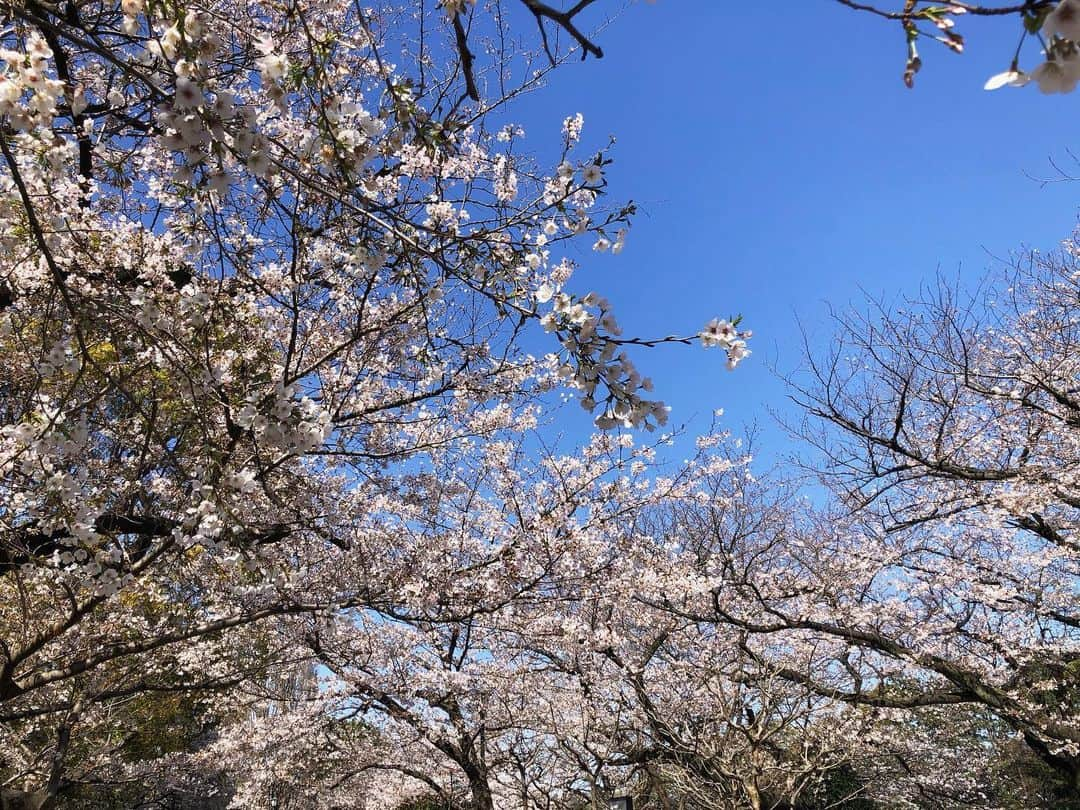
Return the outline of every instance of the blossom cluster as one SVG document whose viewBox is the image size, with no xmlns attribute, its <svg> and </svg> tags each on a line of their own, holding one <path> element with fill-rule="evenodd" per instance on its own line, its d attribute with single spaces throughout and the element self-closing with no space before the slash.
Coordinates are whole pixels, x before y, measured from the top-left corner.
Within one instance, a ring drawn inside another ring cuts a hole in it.
<svg viewBox="0 0 1080 810">
<path fill-rule="evenodd" d="M 1025 17 L 1025 25 L 1038 29 L 1041 19 L 1041 33 L 1047 43 L 1044 53 L 1045 60 L 1029 73 L 1022 71 L 1015 59 L 1009 69 L 990 78 L 985 85 L 985 89 L 992 90 L 1007 86 L 1018 87 L 1034 82 L 1042 93 L 1051 94 L 1072 92 L 1080 82 L 1080 0 L 1061 0 L 1042 17 Z"/>
<path fill-rule="evenodd" d="M 699 334 L 702 347 L 719 347 L 727 353 L 727 369 L 732 370 L 752 352 L 747 347 L 747 340 L 752 337 L 752 330 L 737 330 L 739 319 L 734 320 L 716 319 L 711 320 Z"/>
</svg>

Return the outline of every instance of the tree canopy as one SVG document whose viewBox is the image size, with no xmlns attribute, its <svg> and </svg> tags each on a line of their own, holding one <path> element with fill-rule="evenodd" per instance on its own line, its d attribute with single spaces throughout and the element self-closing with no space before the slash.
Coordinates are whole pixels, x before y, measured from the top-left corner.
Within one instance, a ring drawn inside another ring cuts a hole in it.
<svg viewBox="0 0 1080 810">
<path fill-rule="evenodd" d="M 343 0 L 21 0 L 0 7 L 0 806 L 19 807 L 470 808 L 592 808 L 612 794 L 633 794 L 643 808 L 1066 807 L 1080 795 L 1078 448 L 1080 417 L 1076 241 L 991 279 L 982 298 L 944 282 L 900 313 L 885 306 L 839 316 L 833 353 L 810 353 L 810 374 L 792 381 L 805 421 L 797 426 L 820 499 L 791 470 L 759 471 L 743 441 L 716 424 L 682 463 L 669 460 L 668 411 L 646 374 L 650 348 L 718 348 L 731 370 L 748 357 L 751 334 L 733 310 L 660 336 L 624 336 L 610 302 L 581 279 L 574 256 L 622 252 L 637 206 L 608 195 L 611 142 L 592 142 L 581 115 L 552 119 L 550 166 L 526 149 L 503 109 L 569 60 L 604 54 L 588 20 L 596 0 L 558 6 L 534 0 L 364 5 Z M 840 2 L 901 25 L 910 44 L 909 79 L 924 29 L 957 51 L 954 16 L 1020 16 L 1027 35 L 1047 37 L 1046 62 L 1031 74 L 1043 90 L 1075 87 L 1074 0 L 995 7 L 906 3 L 896 11 Z M 544 422 L 561 394 L 581 404 L 593 435 L 568 447 L 552 441 Z"/>
</svg>

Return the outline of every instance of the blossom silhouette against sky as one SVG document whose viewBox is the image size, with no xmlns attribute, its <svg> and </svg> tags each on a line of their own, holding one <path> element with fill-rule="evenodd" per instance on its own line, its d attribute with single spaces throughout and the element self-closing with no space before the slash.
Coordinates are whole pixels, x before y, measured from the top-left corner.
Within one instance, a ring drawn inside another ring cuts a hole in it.
<svg viewBox="0 0 1080 810">
<path fill-rule="evenodd" d="M 840 308 L 860 298 L 860 289 L 890 299 L 932 280 L 937 271 L 973 284 L 999 260 L 1028 247 L 1050 250 L 1075 227 L 1076 184 L 1062 181 L 1054 166 L 1080 176 L 1067 126 L 1078 112 L 1075 98 L 1030 92 L 983 92 L 987 78 L 1006 70 L 1016 48 L 1014 27 L 966 17 L 968 43 L 963 56 L 927 48 L 919 83 L 909 91 L 901 80 L 905 52 L 895 32 L 831 2 L 788 2 L 772 4 L 659 3 L 632 6 L 601 33 L 605 57 L 555 72 L 548 87 L 510 111 L 535 148 L 542 148 L 553 106 L 584 116 L 582 144 L 601 145 L 613 134 L 615 170 L 606 173 L 610 202 L 632 198 L 641 209 L 620 256 L 598 250 L 579 255 L 578 281 L 606 291 L 627 334 L 694 333 L 713 318 L 741 313 L 754 332 L 753 355 L 729 375 L 723 353 L 665 347 L 638 359 L 672 409 L 672 424 L 706 425 L 715 407 L 724 406 L 729 426 L 764 419 L 765 407 L 785 409 L 784 389 L 769 368 L 790 372 L 800 365 L 803 329 L 817 348 L 829 339 L 825 303 Z M 777 451 L 784 440 L 767 428 Z M 1034 67 L 1038 48 L 1026 60 Z"/>
</svg>

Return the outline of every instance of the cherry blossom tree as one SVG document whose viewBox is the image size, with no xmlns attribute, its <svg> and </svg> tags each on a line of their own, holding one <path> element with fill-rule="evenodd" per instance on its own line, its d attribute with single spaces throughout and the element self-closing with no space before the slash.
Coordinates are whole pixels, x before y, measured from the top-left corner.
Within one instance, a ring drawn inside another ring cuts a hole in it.
<svg viewBox="0 0 1080 810">
<path fill-rule="evenodd" d="M 746 522 L 757 518 L 733 495 L 746 475 L 742 458 L 712 451 L 720 436 L 701 440 L 700 454 L 669 475 L 658 474 L 655 447 L 639 445 L 629 436 L 599 435 L 573 456 L 551 455 L 531 463 L 522 438 L 508 434 L 506 441 L 488 442 L 477 456 L 451 454 L 434 473 L 416 481 L 415 509 L 401 518 L 380 514 L 378 528 L 395 547 L 400 567 L 393 599 L 375 608 L 342 610 L 295 629 L 325 676 L 318 694 L 268 729 L 265 714 L 226 730 L 208 755 L 240 778 L 240 806 L 258 806 L 272 790 L 342 802 L 361 796 L 404 802 L 431 797 L 439 804 L 473 809 L 590 806 L 606 795 L 632 789 L 661 801 L 697 799 L 702 807 L 781 807 L 818 790 L 827 776 L 846 761 L 848 743 L 862 721 L 782 678 L 750 679 L 755 663 L 740 646 L 741 631 L 679 619 L 640 600 L 671 562 L 665 525 L 656 518 L 677 503 L 722 505 Z M 335 591 L 361 578 L 335 563 Z"/>
<path fill-rule="evenodd" d="M 403 13 L 391 5 L 123 2 L 6 6 L 0 36 L 0 392 L 0 668 L 4 801 L 48 804 L 86 784 L 145 778 L 125 758 L 135 744 L 123 734 L 122 708 L 153 695 L 204 695 L 215 707 L 184 709 L 213 726 L 243 709 L 237 689 L 266 691 L 283 672 L 314 665 L 296 654 L 298 629 L 341 611 L 381 611 L 391 622 L 404 594 L 431 594 L 463 573 L 437 544 L 422 550 L 447 564 L 421 574 L 407 574 L 406 537 L 428 493 L 430 470 L 502 432 L 522 433 L 537 422 L 536 400 L 556 386 L 570 386 L 601 428 L 660 426 L 668 414 L 628 355 L 634 345 L 699 342 L 724 347 L 733 366 L 747 354 L 744 334 L 720 320 L 687 337 L 624 338 L 607 301 L 595 292 L 577 292 L 575 242 L 603 262 L 623 249 L 635 207 L 605 201 L 609 146 L 584 147 L 581 116 L 553 118 L 556 164 L 544 167 L 522 150 L 523 134 L 503 108 L 571 54 L 545 38 L 543 59 L 523 50 L 471 50 L 504 34 L 503 22 L 471 26 L 468 48 L 461 47 L 461 3 Z M 535 327 L 551 333 L 550 354 L 536 358 L 519 348 L 522 331 Z M 573 35 L 575 14 L 527 2 L 532 15 Z"/>
<path fill-rule="evenodd" d="M 684 513 L 676 533 L 701 545 L 648 600 L 680 616 L 744 631 L 743 647 L 763 674 L 780 676 L 820 697 L 877 713 L 879 738 L 894 757 L 922 737 L 916 717 L 936 710 L 940 723 L 967 723 L 974 713 L 986 712 L 1058 774 L 1067 796 L 1080 790 L 1080 711 L 1077 704 L 1077 496 L 1075 488 L 1077 404 L 1077 276 L 1074 241 L 1058 254 L 1032 256 L 970 298 L 945 281 L 902 309 L 884 305 L 863 315 L 841 315 L 834 349 L 809 365 L 809 380 L 796 390 L 809 418 L 801 433 L 823 451 L 810 467 L 835 496 L 830 506 L 787 510 L 734 546 L 713 508 Z M 963 788 L 957 761 L 977 762 L 975 757 L 949 756 L 946 744 L 932 782 L 952 784 L 955 800 L 990 802 L 973 775 L 971 791 Z"/>
<path fill-rule="evenodd" d="M 589 263 L 613 261 L 628 242 L 635 206 L 607 200 L 611 144 L 589 144 L 580 114 L 552 116 L 550 160 L 527 148 L 510 105 L 570 58 L 603 55 L 585 23 L 600 4 L 550 5 L 535 1 L 362 6 L 337 0 L 29 3 L 6 6 L 0 34 L 0 685 L 0 799 L 4 808 L 129 800 L 291 808 L 446 806 L 482 810 L 594 806 L 613 791 L 634 791 L 646 805 L 775 808 L 887 795 L 889 785 L 986 806 L 995 761 L 980 739 L 1020 741 L 1074 793 L 1080 786 L 1076 632 L 1077 290 L 1075 251 L 1035 260 L 980 300 L 963 302 L 947 285 L 905 311 L 841 319 L 835 354 L 814 363 L 798 397 L 824 432 L 805 431 L 824 453 L 819 469 L 832 498 L 813 506 L 784 475 L 755 477 L 745 448 L 726 435 L 704 435 L 683 464 L 664 463 L 669 434 L 646 440 L 669 416 L 630 355 L 668 342 L 720 348 L 732 369 L 748 355 L 748 333 L 733 315 L 681 336 L 625 338 L 607 300 L 580 280 Z M 908 4 L 894 13 L 912 44 L 927 25 L 955 50 L 957 14 L 1018 15 L 1048 38 L 1044 90 L 1075 61 L 1070 1 L 994 8 Z M 545 408 L 569 390 L 598 429 L 581 447 L 550 447 Z M 535 47 L 512 45 L 516 30 L 535 32 Z M 529 354 L 521 338 L 529 331 L 548 348 Z"/>
</svg>

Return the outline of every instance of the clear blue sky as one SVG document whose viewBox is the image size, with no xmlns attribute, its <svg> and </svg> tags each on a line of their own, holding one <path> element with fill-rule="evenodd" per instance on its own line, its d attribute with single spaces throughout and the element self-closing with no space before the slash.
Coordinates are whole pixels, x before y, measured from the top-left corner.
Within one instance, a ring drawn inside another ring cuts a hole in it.
<svg viewBox="0 0 1080 810">
<path fill-rule="evenodd" d="M 1080 96 L 1041 96 L 1034 87 L 984 92 L 983 81 L 1009 64 L 1020 22 L 960 19 L 969 49 L 960 57 L 928 41 L 921 47 L 925 64 L 913 91 L 901 85 L 905 46 L 897 25 L 847 10 L 831 0 L 786 0 L 740 3 L 717 0 L 661 0 L 656 5 L 634 4 L 598 37 L 606 57 L 567 65 L 510 116 L 525 124 L 533 149 L 556 136 L 562 116 L 579 111 L 585 115 L 584 144 L 602 145 L 609 134 L 616 136 L 615 163 L 607 172 L 613 198 L 639 201 L 642 210 L 621 257 L 582 253 L 575 289 L 599 288 L 613 300 L 626 333 L 646 336 L 697 331 L 709 318 L 738 311 L 754 331 L 753 356 L 734 373 L 728 373 L 717 350 L 670 348 L 637 354 L 640 368 L 655 378 L 658 392 L 673 408 L 673 421 L 704 427 L 713 408 L 724 407 L 730 427 L 755 420 L 768 423 L 767 407 L 785 409 L 784 388 L 768 367 L 792 371 L 800 362 L 799 318 L 819 346 L 829 338 L 825 302 L 840 306 L 859 301 L 861 288 L 875 295 L 915 291 L 939 269 L 974 282 L 1001 256 L 1029 247 L 1052 248 L 1075 228 L 1077 183 L 1042 184 L 1031 178 L 1054 176 L 1049 159 L 1080 172 L 1070 155 Z M 785 449 L 774 430 L 765 432 L 765 454 Z M 1039 58 L 1032 46 L 1025 62 L 1030 70 Z"/>
</svg>

